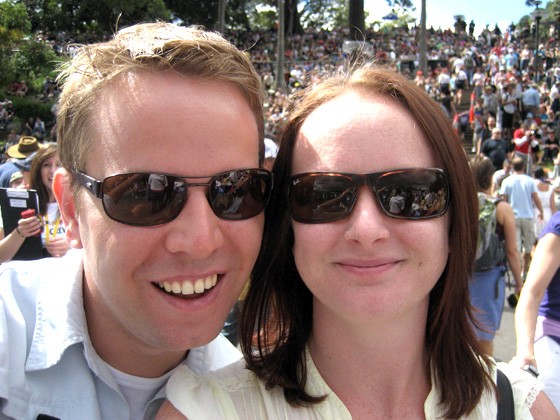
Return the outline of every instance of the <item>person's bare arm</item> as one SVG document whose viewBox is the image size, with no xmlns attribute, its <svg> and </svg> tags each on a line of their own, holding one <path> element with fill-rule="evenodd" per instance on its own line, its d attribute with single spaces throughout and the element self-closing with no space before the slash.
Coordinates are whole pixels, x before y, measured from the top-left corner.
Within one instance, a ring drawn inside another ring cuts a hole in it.
<svg viewBox="0 0 560 420">
<path fill-rule="evenodd" d="M 533 403 L 530 410 L 531 414 L 535 420 L 556 420 L 560 419 L 560 415 L 556 409 L 552 402 L 549 398 L 544 392 L 540 392 Z"/>
<path fill-rule="evenodd" d="M 18 220 L 18 227 L 0 241 L 0 263 L 11 260 L 16 254 L 27 237 L 29 237 L 40 234 L 41 230 L 41 224 L 36 216 L 29 218 Z M 2 230 L 2 237 L 4 234 Z"/>
<path fill-rule="evenodd" d="M 514 214 L 510 204 L 503 201 L 498 203 L 496 210 L 496 217 L 499 224 L 503 227 L 505 242 L 505 250 L 509 266 L 515 281 L 515 288 L 516 294 L 520 292 L 523 285 L 521 274 L 520 256 L 517 247 L 515 221 Z"/>
<path fill-rule="evenodd" d="M 553 233 L 548 233 L 541 238 L 538 243 L 529 269 L 526 281 L 522 289 L 515 313 L 516 350 L 516 354 L 512 360 L 513 364 L 522 367 L 528 364 L 537 367 L 536 361 L 534 357 L 534 342 L 537 316 L 540 303 L 544 294 L 554 275 L 560 266 L 560 236 Z"/>
</svg>

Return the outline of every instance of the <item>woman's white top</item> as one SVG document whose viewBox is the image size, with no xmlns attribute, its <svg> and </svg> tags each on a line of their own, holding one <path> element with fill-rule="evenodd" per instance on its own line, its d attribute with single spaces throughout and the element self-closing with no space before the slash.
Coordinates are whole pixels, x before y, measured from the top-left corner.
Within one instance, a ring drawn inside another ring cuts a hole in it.
<svg viewBox="0 0 560 420">
<path fill-rule="evenodd" d="M 310 395 L 318 396 L 327 395 L 323 402 L 305 407 L 293 407 L 286 402 L 282 389 L 277 387 L 269 390 L 251 371 L 247 370 L 243 359 L 234 364 L 206 376 L 197 376 L 185 366 L 181 366 L 173 375 L 167 385 L 167 397 L 176 408 L 190 420 L 204 419 L 249 420 L 273 419 L 300 420 L 323 419 L 351 420 L 351 415 L 342 402 L 327 385 L 319 373 L 308 352 L 307 357 L 308 378 L 306 388 Z M 533 419 L 529 410 L 543 386 L 529 374 L 517 368 L 504 363 L 498 363 L 498 367 L 506 374 L 512 384 L 516 419 Z M 477 420 L 485 420 L 497 417 L 497 403 L 493 392 L 485 391 L 476 408 L 464 419 Z M 442 409 L 438 406 L 439 398 L 439 390 L 433 387 L 424 404 L 425 419 L 442 418 Z M 492 369 L 492 375 L 496 381 L 495 365 Z"/>
</svg>

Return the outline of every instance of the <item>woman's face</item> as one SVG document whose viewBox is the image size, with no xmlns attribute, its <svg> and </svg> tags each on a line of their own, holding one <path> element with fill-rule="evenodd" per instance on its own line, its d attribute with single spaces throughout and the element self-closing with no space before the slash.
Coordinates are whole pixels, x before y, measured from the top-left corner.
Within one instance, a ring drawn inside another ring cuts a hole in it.
<svg viewBox="0 0 560 420">
<path fill-rule="evenodd" d="M 52 191 L 52 182 L 54 174 L 57 169 L 61 167 L 58 152 L 50 157 L 43 161 L 41 168 L 41 179 L 43 184 L 47 189 L 48 191 Z"/>
<path fill-rule="evenodd" d="M 449 216 L 424 220 L 409 220 L 389 218 L 382 212 L 371 189 L 363 186 L 360 190 L 352 212 L 347 218 L 335 222 L 312 224 L 293 222 L 294 238 L 293 252 L 296 264 L 303 280 L 314 296 L 314 316 L 333 321 L 344 319 L 349 322 L 383 322 L 400 317 L 414 317 L 425 320 L 430 292 L 444 270 L 449 252 L 448 236 Z M 305 172 L 330 171 L 364 174 L 398 169 L 440 167 L 438 162 L 412 117 L 397 103 L 386 97 L 349 92 L 324 104 L 311 113 L 300 129 L 295 144 L 292 175 Z"/>
</svg>

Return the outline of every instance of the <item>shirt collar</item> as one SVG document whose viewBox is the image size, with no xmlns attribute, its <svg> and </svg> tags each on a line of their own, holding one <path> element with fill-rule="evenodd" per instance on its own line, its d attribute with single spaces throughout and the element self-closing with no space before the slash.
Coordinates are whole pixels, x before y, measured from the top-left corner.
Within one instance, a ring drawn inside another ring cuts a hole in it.
<svg viewBox="0 0 560 420">
<path fill-rule="evenodd" d="M 87 331 L 82 292 L 83 267 L 82 250 L 69 250 L 64 257 L 45 260 L 44 272 L 46 273 L 38 290 L 36 308 L 36 324 L 29 354 L 26 364 L 26 371 L 46 369 L 59 362 L 65 350 L 70 346 L 76 343 L 82 342 Z"/>
</svg>

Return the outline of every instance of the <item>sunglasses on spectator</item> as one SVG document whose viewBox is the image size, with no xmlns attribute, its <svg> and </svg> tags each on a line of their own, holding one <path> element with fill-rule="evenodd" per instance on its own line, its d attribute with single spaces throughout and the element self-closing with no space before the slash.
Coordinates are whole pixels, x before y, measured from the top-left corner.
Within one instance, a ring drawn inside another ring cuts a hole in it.
<svg viewBox="0 0 560 420">
<path fill-rule="evenodd" d="M 365 174 L 355 174 L 332 172 L 318 172 L 302 173 L 291 177 L 288 188 L 288 205 L 293 220 L 302 223 L 324 223 L 342 220 L 350 215 L 357 200 L 358 193 L 361 187 L 368 186 L 372 190 L 383 213 L 391 218 L 415 220 L 423 220 L 442 216 L 446 213 L 449 203 L 449 185 L 447 177 L 441 169 L 433 168 L 412 168 Z"/>
<path fill-rule="evenodd" d="M 241 169 L 222 172 L 210 177 L 209 182 L 197 182 L 195 180 L 209 177 L 187 177 L 158 173 L 126 173 L 109 176 L 101 181 L 75 169 L 72 173 L 77 181 L 96 197 L 102 200 L 104 210 L 108 217 L 123 224 L 137 226 L 152 226 L 167 223 L 173 220 L 179 215 L 187 200 L 187 191 L 189 187 L 207 187 L 207 200 L 215 215 L 223 220 L 245 220 L 258 215 L 264 210 L 269 200 L 272 187 L 272 173 L 263 169 Z"/>
</svg>

